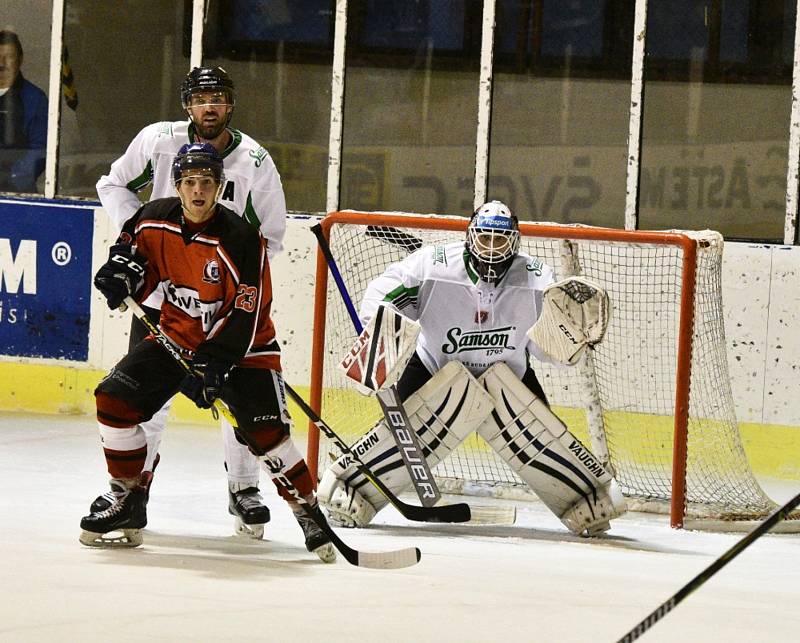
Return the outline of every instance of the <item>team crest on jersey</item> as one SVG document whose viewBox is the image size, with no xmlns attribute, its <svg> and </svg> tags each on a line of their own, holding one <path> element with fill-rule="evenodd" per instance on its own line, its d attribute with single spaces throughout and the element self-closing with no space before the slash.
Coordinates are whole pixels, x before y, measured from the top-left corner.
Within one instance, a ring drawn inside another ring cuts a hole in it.
<svg viewBox="0 0 800 643">
<path fill-rule="evenodd" d="M 465 331 L 458 327 L 452 327 L 446 333 L 447 342 L 441 346 L 441 351 L 445 354 L 449 355 L 475 351 L 490 350 L 494 353 L 506 349 L 510 351 L 516 350 L 515 346 L 510 344 L 511 335 L 515 330 L 516 326 L 505 326 L 500 328 Z"/>
<path fill-rule="evenodd" d="M 542 274 L 543 263 L 538 259 L 534 258 L 532 261 L 526 264 L 526 268 L 528 272 L 533 272 L 535 276 L 541 276 Z"/>
<path fill-rule="evenodd" d="M 213 284 L 220 283 L 220 274 L 218 262 L 212 259 L 207 261 L 204 268 L 202 280 L 206 283 Z"/>
<path fill-rule="evenodd" d="M 260 146 L 256 151 L 250 150 L 248 153 L 250 157 L 254 159 L 254 163 L 256 167 L 260 167 L 266 157 L 267 157 L 268 153 L 266 149 Z"/>
<path fill-rule="evenodd" d="M 474 323 L 479 324 L 483 324 L 487 321 L 488 317 L 488 311 L 484 311 L 478 310 L 480 311 L 476 311 Z"/>
</svg>

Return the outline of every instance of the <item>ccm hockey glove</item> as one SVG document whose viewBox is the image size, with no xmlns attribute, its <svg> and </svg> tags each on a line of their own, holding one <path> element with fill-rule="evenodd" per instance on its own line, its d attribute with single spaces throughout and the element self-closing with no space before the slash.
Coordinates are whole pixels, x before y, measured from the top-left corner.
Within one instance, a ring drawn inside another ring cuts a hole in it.
<svg viewBox="0 0 800 643">
<path fill-rule="evenodd" d="M 193 365 L 194 373 L 185 377 L 181 382 L 180 391 L 195 403 L 199 408 L 207 409 L 212 407 L 215 399 L 219 397 L 232 367 L 230 364 L 201 356 L 196 356 Z"/>
<path fill-rule="evenodd" d="M 105 297 L 111 310 L 117 309 L 126 297 L 134 294 L 140 289 L 144 282 L 146 258 L 133 252 L 131 246 L 126 244 L 115 244 L 110 248 L 108 261 L 100 268 L 94 278 L 94 285 Z"/>
</svg>

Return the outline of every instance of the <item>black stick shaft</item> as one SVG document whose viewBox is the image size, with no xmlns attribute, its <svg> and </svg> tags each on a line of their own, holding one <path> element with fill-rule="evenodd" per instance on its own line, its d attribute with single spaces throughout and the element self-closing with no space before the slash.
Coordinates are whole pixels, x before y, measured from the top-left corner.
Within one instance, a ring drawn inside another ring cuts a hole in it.
<svg viewBox="0 0 800 643">
<path fill-rule="evenodd" d="M 352 450 L 335 432 L 305 401 L 290 385 L 284 383 L 286 391 L 291 398 L 317 427 L 320 431 L 336 444 L 337 448 L 344 454 L 350 457 L 358 469 L 387 499 L 405 517 L 411 520 L 426 522 L 446 522 L 450 523 L 467 522 L 471 519 L 471 511 L 469 505 L 462 503 L 430 507 L 421 507 L 407 504 L 398 498 L 360 459 Z"/>
<path fill-rule="evenodd" d="M 441 494 L 423 454 L 423 450 L 416 432 L 412 429 L 406 413 L 399 400 L 396 388 L 393 384 L 386 392 L 377 391 L 377 395 L 385 418 L 386 426 L 395 441 L 399 453 L 409 474 L 414 488 L 422 504 L 427 507 L 431 507 L 441 498 Z M 362 333 L 363 328 L 350 295 L 327 240 L 320 225 L 316 224 L 311 229 L 316 237 L 329 269 L 358 336 Z M 419 463 L 419 476 L 412 466 L 409 453 L 413 454 L 415 462 Z M 401 443 L 401 435 L 410 439 L 411 443 L 408 447 Z M 392 415 L 390 409 L 400 415 Z M 392 421 L 397 416 L 399 421 Z"/>
<path fill-rule="evenodd" d="M 618 641 L 618 643 L 629 643 L 637 639 L 646 631 L 667 614 L 684 599 L 705 583 L 710 578 L 726 565 L 745 549 L 781 521 L 787 519 L 789 515 L 800 503 L 800 493 L 773 512 L 761 523 L 720 556 L 710 565 L 691 580 L 666 601 L 659 606 Z"/>
</svg>

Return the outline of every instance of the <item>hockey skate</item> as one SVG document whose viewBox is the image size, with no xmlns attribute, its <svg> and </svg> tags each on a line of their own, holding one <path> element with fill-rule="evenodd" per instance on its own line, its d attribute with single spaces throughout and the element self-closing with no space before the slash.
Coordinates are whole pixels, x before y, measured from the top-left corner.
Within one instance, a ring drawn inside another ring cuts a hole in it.
<svg viewBox="0 0 800 643">
<path fill-rule="evenodd" d="M 91 503 L 89 513 L 92 514 L 101 512 L 107 510 L 113 503 L 115 499 L 115 489 L 113 481 L 112 481 L 110 490 L 100 495 Z M 160 452 L 154 460 L 152 471 L 145 471 L 142 475 L 146 477 L 146 490 L 149 500 L 149 492 L 153 477 L 153 473 L 160 462 Z"/>
<path fill-rule="evenodd" d="M 308 551 L 314 553 L 325 563 L 334 563 L 336 559 L 336 551 L 329 537 L 309 515 L 304 508 L 298 503 L 290 503 L 294 514 L 297 521 L 303 531 L 305 538 L 305 544 Z M 326 520 L 320 509 L 315 498 L 309 505 L 309 509 L 324 522 Z"/>
<path fill-rule="evenodd" d="M 252 486 L 234 492 L 229 489 L 229 513 L 235 517 L 235 525 L 236 535 L 258 539 L 263 538 L 265 524 L 270 521 L 270 513 L 268 507 L 263 504 L 263 500 L 257 487 Z"/>
<path fill-rule="evenodd" d="M 82 544 L 92 547 L 135 547 L 141 545 L 143 541 L 141 531 L 147 524 L 146 510 L 147 498 L 147 492 L 145 488 L 138 486 L 132 489 L 127 489 L 120 481 L 111 480 L 113 502 L 107 509 L 83 517 L 80 524 L 82 531 L 79 539 Z"/>
</svg>

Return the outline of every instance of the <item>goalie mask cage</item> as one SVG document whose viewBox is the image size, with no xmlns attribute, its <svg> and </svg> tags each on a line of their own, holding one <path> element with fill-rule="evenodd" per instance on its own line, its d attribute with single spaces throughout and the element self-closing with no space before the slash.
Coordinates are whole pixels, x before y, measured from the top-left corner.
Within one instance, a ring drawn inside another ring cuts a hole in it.
<svg viewBox="0 0 800 643">
<path fill-rule="evenodd" d="M 655 232 L 618 230 L 574 225 L 520 223 L 521 250 L 555 268 L 557 280 L 577 273 L 602 285 L 609 294 L 613 313 L 604 340 L 573 369 L 532 362 L 554 411 L 580 439 L 588 439 L 593 452 L 613 472 L 632 509 L 670 512 L 672 527 L 744 529 L 777 507 L 756 482 L 745 454 L 736 421 L 726 357 L 721 290 L 722 236 L 715 232 Z M 346 211 L 329 214 L 320 224 L 356 309 L 368 284 L 388 267 L 422 246 L 464 241 L 468 218 Z M 376 398 L 362 396 L 337 367 L 358 336 L 320 250 L 317 257 L 310 403 L 346 442 L 351 443 L 383 417 Z M 517 498 L 528 494 L 527 487 L 478 435 L 473 435 L 433 470 L 443 491 Z M 321 471 L 340 453 L 310 425 L 307 463 Z"/>
</svg>

